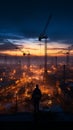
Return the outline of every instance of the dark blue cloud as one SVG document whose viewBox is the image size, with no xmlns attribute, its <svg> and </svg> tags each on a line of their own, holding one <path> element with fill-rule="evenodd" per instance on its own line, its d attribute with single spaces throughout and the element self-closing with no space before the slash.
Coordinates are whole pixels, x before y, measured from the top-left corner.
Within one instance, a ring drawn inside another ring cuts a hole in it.
<svg viewBox="0 0 73 130">
<path fill-rule="evenodd" d="M 73 31 L 73 13 L 72 15 L 73 9 L 73 2 L 70 0 L 38 0 L 34 0 L 16 1 L 9 1 L 5 0 L 7 1 L 2 1 L 0 4 L 0 32 L 11 33 L 18 33 L 26 37 L 38 37 L 39 35 L 42 31 L 43 30 L 48 18 L 48 17 L 51 12 L 53 16 L 48 27 L 46 32 L 48 36 L 52 40 L 61 40 L 72 39 Z"/>
<path fill-rule="evenodd" d="M 10 41 L 4 41 L 4 43 L 2 45 L 0 42 L 0 51 L 13 50 L 19 49 L 18 48 L 18 46 L 14 44 L 9 42 Z"/>
</svg>

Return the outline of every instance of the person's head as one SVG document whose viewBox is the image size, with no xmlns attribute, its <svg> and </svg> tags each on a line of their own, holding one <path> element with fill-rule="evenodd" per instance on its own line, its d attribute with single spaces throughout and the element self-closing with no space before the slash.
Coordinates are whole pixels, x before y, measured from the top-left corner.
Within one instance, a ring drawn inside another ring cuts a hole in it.
<svg viewBox="0 0 73 130">
<path fill-rule="evenodd" d="M 40 85 L 36 84 L 36 88 L 39 88 L 39 86 Z"/>
</svg>

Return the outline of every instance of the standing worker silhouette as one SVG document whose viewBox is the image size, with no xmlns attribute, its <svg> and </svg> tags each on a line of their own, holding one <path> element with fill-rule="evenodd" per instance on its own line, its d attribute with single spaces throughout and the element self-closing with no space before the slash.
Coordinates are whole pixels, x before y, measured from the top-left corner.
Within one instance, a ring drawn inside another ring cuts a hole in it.
<svg viewBox="0 0 73 130">
<path fill-rule="evenodd" d="M 41 99 L 42 93 L 41 95 L 41 90 L 39 88 L 38 84 L 36 84 L 36 88 L 34 90 L 32 94 L 32 99 L 34 107 L 34 112 L 39 112 L 39 104 Z"/>
</svg>

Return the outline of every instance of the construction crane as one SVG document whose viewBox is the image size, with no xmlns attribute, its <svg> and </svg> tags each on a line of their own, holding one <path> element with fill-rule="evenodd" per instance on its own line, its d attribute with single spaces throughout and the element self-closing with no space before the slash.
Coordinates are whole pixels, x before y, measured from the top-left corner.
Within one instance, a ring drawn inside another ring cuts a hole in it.
<svg viewBox="0 0 73 130">
<path fill-rule="evenodd" d="M 57 52 L 57 54 L 65 54 L 66 56 L 66 66 L 69 67 L 70 57 L 70 51 L 73 50 L 73 45 L 70 46 L 66 48 L 63 48 L 63 50 Z M 55 57 L 56 61 L 57 64 L 57 57 Z"/>
<path fill-rule="evenodd" d="M 68 47 L 66 54 L 66 65 L 69 66 L 70 58 L 70 51 L 73 50 L 73 45 L 72 45 Z"/>
<path fill-rule="evenodd" d="M 66 80 L 69 78 L 69 67 L 70 63 L 69 65 L 70 59 L 69 60 L 70 56 L 70 51 L 73 50 L 73 45 L 72 45 L 68 47 L 66 51 L 68 52 L 62 54 L 66 54 L 66 66 L 64 63 L 63 68 L 63 82 L 65 85 Z M 67 68 L 66 69 L 66 67 L 67 67 Z"/>
<path fill-rule="evenodd" d="M 26 53 L 20 49 L 18 49 L 22 52 L 23 56 L 26 56 L 27 54 L 27 63 L 28 73 L 30 70 L 30 52 L 28 50 L 27 53 Z"/>
<path fill-rule="evenodd" d="M 43 39 L 47 39 L 49 37 L 46 35 L 46 31 L 50 21 L 52 17 L 52 15 L 50 15 L 47 22 L 43 31 L 39 36 L 39 41 L 41 41 Z"/>
<path fill-rule="evenodd" d="M 70 46 L 66 48 L 63 48 L 65 49 L 59 52 L 62 54 L 66 54 L 66 66 L 69 67 L 70 59 L 70 53 L 72 49 L 73 51 L 73 45 Z"/>
<path fill-rule="evenodd" d="M 50 53 L 56 55 L 52 57 L 54 59 L 56 70 L 58 67 L 58 58 L 57 54 L 61 54 L 62 52 L 63 51 L 59 51 L 55 53 Z M 55 49 L 55 48 L 54 47 L 54 49 Z M 52 61 L 52 63 L 53 63 L 53 62 Z"/>
<path fill-rule="evenodd" d="M 23 49 L 18 46 L 14 45 L 16 50 L 19 50 L 23 55 L 24 56 L 28 55 L 27 56 L 27 66 L 29 72 L 30 70 L 30 52 L 28 50 L 26 54 L 23 50 L 21 50 Z M 19 60 L 19 62 L 20 62 L 20 61 Z"/>
<path fill-rule="evenodd" d="M 50 15 L 46 24 L 45 27 L 42 33 L 39 35 L 39 41 L 41 41 L 42 39 L 45 39 L 45 59 L 44 59 L 45 60 L 45 63 L 44 63 L 44 77 L 46 78 L 47 77 L 47 39 L 48 39 L 48 36 L 46 35 L 46 31 L 50 21 L 52 17 L 52 15 Z M 46 79 L 45 79 L 46 80 Z"/>
</svg>

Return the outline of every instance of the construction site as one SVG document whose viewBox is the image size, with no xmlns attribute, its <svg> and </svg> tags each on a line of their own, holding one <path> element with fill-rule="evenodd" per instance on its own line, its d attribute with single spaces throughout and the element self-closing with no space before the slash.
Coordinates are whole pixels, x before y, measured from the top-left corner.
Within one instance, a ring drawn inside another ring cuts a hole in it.
<svg viewBox="0 0 73 130">
<path fill-rule="evenodd" d="M 5 55 L 1 56 L 0 61 L 0 114 L 8 114 L 20 112 L 33 112 L 33 106 L 31 100 L 32 93 L 34 89 L 36 84 L 38 84 L 42 93 L 42 98 L 40 104 L 40 110 L 47 111 L 52 110 L 53 106 L 54 107 L 56 108 L 53 110 L 59 111 L 57 110 L 61 108 L 64 111 L 73 113 L 73 45 L 71 45 L 66 48 L 61 48 L 61 50 L 57 50 L 57 48 L 53 48 L 58 51 L 53 55 L 55 56 L 49 56 L 49 54 L 47 52 L 47 47 L 48 37 L 46 33 L 47 28 L 51 21 L 52 17 L 52 15 L 50 15 L 43 31 L 40 35 L 39 34 L 38 40 L 40 43 L 40 47 L 43 40 L 44 48 L 44 53 L 43 57 L 39 56 L 41 57 L 32 56 L 30 52 L 30 51 L 25 52 L 20 48 L 16 48 L 16 50 L 18 50 L 24 55 L 21 57 L 17 56 L 11 57 Z M 58 56 L 58 54 L 61 54 L 61 56 Z M 40 54 L 41 52 L 43 50 L 40 50 Z"/>
</svg>

